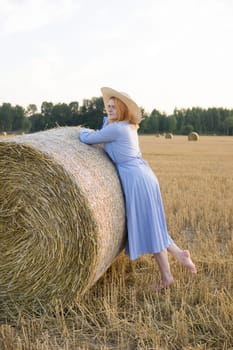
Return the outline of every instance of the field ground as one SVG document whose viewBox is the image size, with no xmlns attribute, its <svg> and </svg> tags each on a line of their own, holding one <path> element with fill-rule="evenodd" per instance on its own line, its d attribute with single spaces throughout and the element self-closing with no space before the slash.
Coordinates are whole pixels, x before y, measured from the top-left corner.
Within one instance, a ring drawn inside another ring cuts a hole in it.
<svg viewBox="0 0 233 350">
<path fill-rule="evenodd" d="M 146 255 L 132 262 L 122 253 L 92 289 L 80 300 L 76 304 L 65 311 L 60 306 L 52 313 L 45 313 L 37 317 L 22 315 L 17 319 L 0 324 L 0 349 L 9 350 L 96 350 L 153 350 L 205 350 L 209 349 L 222 350 L 233 349 L 233 187 L 233 137 L 203 136 L 197 142 L 188 140 L 183 136 L 175 136 L 171 139 L 166 139 L 162 136 L 140 136 L 142 153 L 157 175 L 160 182 L 169 231 L 171 235 L 179 245 L 190 250 L 199 272 L 195 277 L 191 277 L 186 270 L 170 258 L 171 267 L 175 281 L 171 288 L 157 292 L 155 287 L 159 277 L 158 269 L 152 257 Z"/>
</svg>

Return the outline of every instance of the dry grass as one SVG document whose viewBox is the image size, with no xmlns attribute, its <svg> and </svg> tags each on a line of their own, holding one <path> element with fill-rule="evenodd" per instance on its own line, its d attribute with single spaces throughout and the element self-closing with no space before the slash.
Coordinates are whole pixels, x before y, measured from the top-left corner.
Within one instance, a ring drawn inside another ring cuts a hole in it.
<svg viewBox="0 0 233 350">
<path fill-rule="evenodd" d="M 8 350 L 48 350 L 52 349 L 67 350 L 114 350 L 118 349 L 163 350 L 205 350 L 209 349 L 224 350 L 233 349 L 233 260 L 232 256 L 233 246 L 233 137 L 200 137 L 198 143 L 190 143 L 186 137 L 175 136 L 172 140 L 150 136 L 140 136 L 143 154 L 159 177 L 170 233 L 181 246 L 189 248 L 200 272 L 192 279 L 185 270 L 171 259 L 171 265 L 175 280 L 174 285 L 167 290 L 155 293 L 155 285 L 158 278 L 158 269 L 150 256 L 144 256 L 132 263 L 122 253 L 104 275 L 73 307 L 65 310 L 59 304 L 53 313 L 44 313 L 38 318 L 22 315 L 13 321 L 6 322 L 0 326 L 0 348 Z"/>
</svg>

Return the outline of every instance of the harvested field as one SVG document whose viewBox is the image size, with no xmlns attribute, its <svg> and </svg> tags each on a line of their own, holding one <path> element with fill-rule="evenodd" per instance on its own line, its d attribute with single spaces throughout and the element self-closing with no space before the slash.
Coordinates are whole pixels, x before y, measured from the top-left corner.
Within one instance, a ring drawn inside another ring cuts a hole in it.
<svg viewBox="0 0 233 350">
<path fill-rule="evenodd" d="M 64 350 L 68 349 L 83 350 L 128 350 L 182 350 L 233 350 L 233 285 L 232 281 L 233 271 L 233 198 L 232 194 L 233 182 L 233 137 L 201 136 L 198 142 L 189 142 L 186 136 L 174 136 L 172 141 L 152 136 L 140 136 L 141 147 L 145 159 L 149 162 L 159 179 L 170 233 L 179 245 L 190 249 L 192 257 L 198 268 L 198 274 L 193 278 L 170 257 L 171 267 L 175 281 L 172 287 L 161 292 L 155 292 L 155 286 L 159 276 L 157 267 L 150 256 L 143 256 L 132 263 L 122 252 L 98 282 L 81 298 L 72 307 L 65 309 L 58 304 L 53 313 L 44 313 L 37 317 L 31 317 L 29 313 L 9 322 L 4 321 L 0 326 L 0 349 Z"/>
</svg>

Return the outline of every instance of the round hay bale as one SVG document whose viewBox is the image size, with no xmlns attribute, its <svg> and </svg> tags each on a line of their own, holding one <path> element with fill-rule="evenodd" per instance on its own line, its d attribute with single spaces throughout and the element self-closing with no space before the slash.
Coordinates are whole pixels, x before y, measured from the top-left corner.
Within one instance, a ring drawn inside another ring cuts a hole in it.
<svg viewBox="0 0 233 350">
<path fill-rule="evenodd" d="M 194 132 L 190 132 L 192 133 L 189 133 L 188 138 L 189 141 L 198 141 L 199 140 L 199 136 L 198 133 Z"/>
<path fill-rule="evenodd" d="M 165 136 L 166 139 L 172 139 L 173 138 L 173 134 L 171 133 L 166 133 Z"/>
<path fill-rule="evenodd" d="M 114 166 L 103 150 L 99 147 L 90 146 L 79 142 L 79 127 L 66 127 L 5 139 L 0 142 L 0 310 L 12 304 L 17 305 L 42 305 L 45 309 L 46 305 L 54 305 L 57 300 L 67 304 L 75 300 L 78 295 L 84 294 L 87 289 L 91 287 L 106 270 L 124 246 L 126 234 L 125 229 L 125 219 L 124 200 L 119 179 Z"/>
<path fill-rule="evenodd" d="M 1 132 L 0 136 L 1 135 L 2 136 L 7 136 L 7 132 Z"/>
</svg>

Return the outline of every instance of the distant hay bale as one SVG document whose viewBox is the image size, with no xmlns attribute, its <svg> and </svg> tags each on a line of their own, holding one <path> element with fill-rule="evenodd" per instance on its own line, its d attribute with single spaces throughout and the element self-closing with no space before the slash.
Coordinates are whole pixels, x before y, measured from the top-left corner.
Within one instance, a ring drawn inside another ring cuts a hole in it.
<svg viewBox="0 0 233 350">
<path fill-rule="evenodd" d="M 166 139 L 172 139 L 173 138 L 173 134 L 171 133 L 166 133 L 165 136 Z"/>
<path fill-rule="evenodd" d="M 115 167 L 101 148 L 84 144 L 79 141 L 79 128 L 73 127 L 65 127 L 32 134 L 4 139 L 0 143 L 0 311 L 12 304 L 17 305 L 40 305 L 44 307 L 54 304 L 56 300 L 61 300 L 65 304 L 74 301 L 77 295 L 81 295 L 96 282 L 109 266 L 122 249 L 125 241 L 125 220 L 124 201 L 120 183 Z"/>
<path fill-rule="evenodd" d="M 1 132 L 0 135 L 3 136 L 7 136 L 7 132 Z"/>
<path fill-rule="evenodd" d="M 190 132 L 192 133 L 189 133 L 188 138 L 189 141 L 198 141 L 199 140 L 199 136 L 198 133 L 194 132 Z"/>
<path fill-rule="evenodd" d="M 157 132 L 156 137 L 160 137 L 160 134 L 158 133 Z"/>
</svg>

